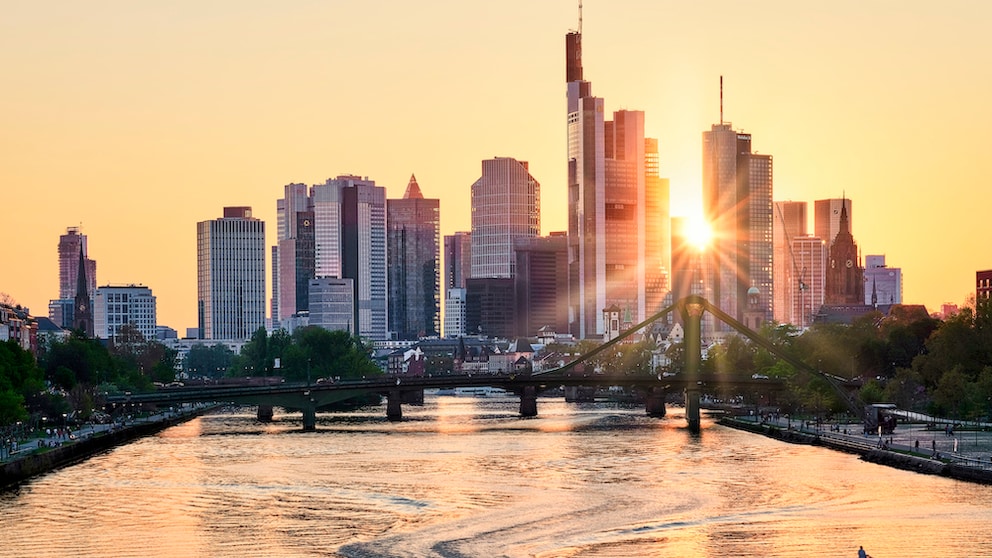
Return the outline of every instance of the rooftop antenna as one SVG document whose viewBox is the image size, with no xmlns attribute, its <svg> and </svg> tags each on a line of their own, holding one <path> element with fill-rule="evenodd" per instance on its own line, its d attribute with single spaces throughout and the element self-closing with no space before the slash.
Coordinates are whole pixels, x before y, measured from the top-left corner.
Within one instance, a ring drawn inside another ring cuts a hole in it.
<svg viewBox="0 0 992 558">
<path fill-rule="evenodd" d="M 724 124 L 723 107 L 723 77 L 721 74 L 720 79 L 720 124 L 722 125 Z"/>
<path fill-rule="evenodd" d="M 582 2 L 583 1 L 579 0 L 578 5 L 578 31 L 580 36 L 582 33 L 582 24 L 583 20 L 582 15 Z"/>
</svg>

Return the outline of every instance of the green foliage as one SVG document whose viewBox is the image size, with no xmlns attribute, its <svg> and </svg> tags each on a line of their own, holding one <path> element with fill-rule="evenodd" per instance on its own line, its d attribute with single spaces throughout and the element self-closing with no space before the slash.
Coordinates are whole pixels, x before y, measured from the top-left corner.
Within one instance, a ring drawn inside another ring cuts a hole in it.
<svg viewBox="0 0 992 558">
<path fill-rule="evenodd" d="M 235 354 L 226 346 L 218 343 L 214 345 L 198 344 L 192 346 L 188 352 L 184 364 L 184 372 L 190 377 L 198 378 L 203 377 L 216 378 L 226 376 L 235 358 Z"/>
</svg>

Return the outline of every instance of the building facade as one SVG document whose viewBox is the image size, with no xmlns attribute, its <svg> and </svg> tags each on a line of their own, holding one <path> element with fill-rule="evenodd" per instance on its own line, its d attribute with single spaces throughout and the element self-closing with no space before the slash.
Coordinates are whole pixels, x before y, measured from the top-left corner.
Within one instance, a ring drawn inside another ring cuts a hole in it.
<svg viewBox="0 0 992 558">
<path fill-rule="evenodd" d="M 94 337 L 111 340 L 116 339 L 122 326 L 130 324 L 136 328 L 146 340 L 154 340 L 158 338 L 156 298 L 151 289 L 145 286 L 132 284 L 119 286 L 111 285 L 98 287 L 93 301 L 94 315 Z"/>
<path fill-rule="evenodd" d="M 815 200 L 814 205 L 814 235 L 826 241 L 829 246 L 841 231 L 841 217 L 842 209 L 846 211 L 848 231 L 853 234 L 853 201 L 846 198 L 832 199 Z"/>
<path fill-rule="evenodd" d="M 465 280 L 471 277 L 472 258 L 471 253 L 471 233 L 466 231 L 460 231 L 450 235 L 444 236 L 444 289 L 465 288 Z"/>
<path fill-rule="evenodd" d="M 466 336 L 466 327 L 465 323 L 466 317 L 466 288 L 449 288 L 446 293 L 445 300 L 444 329 L 443 332 L 445 338 L 456 338 Z"/>
<path fill-rule="evenodd" d="M 387 200 L 388 312 L 388 328 L 394 338 L 407 340 L 440 336 L 440 199 L 424 199 L 416 177 L 412 174 L 403 198 Z"/>
<path fill-rule="evenodd" d="M 520 336 L 536 337 L 541 328 L 550 327 L 555 331 L 568 331 L 568 250 L 567 233 L 558 232 L 546 237 L 522 238 L 515 242 L 516 270 L 514 285 L 517 323 L 516 334 Z"/>
<path fill-rule="evenodd" d="M 265 326 L 265 229 L 264 222 L 251 216 L 251 207 L 225 207 L 222 218 L 197 223 L 197 282 L 199 339 L 247 339 L 259 328 Z"/>
<path fill-rule="evenodd" d="M 465 322 L 466 335 L 478 335 L 508 339 L 516 337 L 516 320 L 514 308 L 514 280 L 510 278 L 472 278 L 467 281 L 466 291 Z"/>
<path fill-rule="evenodd" d="M 902 293 L 902 268 L 887 267 L 884 255 L 866 255 L 865 260 L 864 278 L 865 286 L 865 304 L 880 305 L 902 304 L 903 300 Z"/>
<path fill-rule="evenodd" d="M 807 202 L 780 201 L 773 204 L 773 318 L 780 323 L 795 323 L 794 306 L 793 301 L 800 286 L 802 271 L 793 249 L 793 239 L 808 236 Z"/>
<path fill-rule="evenodd" d="M 826 242 L 818 237 L 814 236 L 803 236 L 792 239 L 792 253 L 795 263 L 795 267 L 800 270 L 795 276 L 795 282 L 794 287 L 791 291 L 791 308 L 782 323 L 790 323 L 804 330 L 813 323 L 813 318 L 824 303 L 825 298 L 825 284 L 828 253 Z"/>
<path fill-rule="evenodd" d="M 471 256 L 472 260 L 471 273 L 472 278 L 513 278 L 515 270 L 514 243 L 516 239 L 537 237 L 540 232 L 540 184 L 530 175 L 528 162 L 510 158 L 498 157 L 482 161 L 482 175 L 471 187 Z"/>
<path fill-rule="evenodd" d="M 308 281 L 308 298 L 309 304 L 308 325 L 321 327 L 325 329 L 347 331 L 350 335 L 355 335 L 354 324 L 354 281 L 350 279 L 326 278 L 313 278 Z"/>
</svg>

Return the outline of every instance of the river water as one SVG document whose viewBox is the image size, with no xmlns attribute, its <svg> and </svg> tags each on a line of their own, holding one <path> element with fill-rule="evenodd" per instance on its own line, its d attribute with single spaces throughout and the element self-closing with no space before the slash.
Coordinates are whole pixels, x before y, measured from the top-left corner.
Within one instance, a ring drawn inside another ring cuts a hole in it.
<svg viewBox="0 0 992 558">
<path fill-rule="evenodd" d="M 821 448 L 787 444 L 716 425 L 704 418 L 701 434 L 690 434 L 677 408 L 664 419 L 647 418 L 642 408 L 605 404 L 570 405 L 555 399 L 539 399 L 539 418 L 519 419 L 515 398 L 428 397 L 423 407 L 405 406 L 403 422 L 387 423 L 383 407 L 348 413 L 318 415 L 318 432 L 301 433 L 299 415 L 278 415 L 271 424 L 258 424 L 252 412 L 235 410 L 205 416 L 36 479 L 0 496 L 0 555 L 34 557 L 262 556 L 397 557 L 595 557 L 856 556 L 860 544 L 874 557 L 992 556 L 992 488 L 868 464 L 854 456 Z"/>
</svg>

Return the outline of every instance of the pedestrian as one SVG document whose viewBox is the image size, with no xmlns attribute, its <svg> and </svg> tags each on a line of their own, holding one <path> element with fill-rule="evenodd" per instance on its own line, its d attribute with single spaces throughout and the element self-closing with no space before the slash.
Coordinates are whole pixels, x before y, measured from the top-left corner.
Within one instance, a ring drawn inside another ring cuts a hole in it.
<svg viewBox="0 0 992 558">
<path fill-rule="evenodd" d="M 868 558 L 868 556 L 863 548 L 863 546 L 859 546 L 858 557 L 859 558 Z"/>
<path fill-rule="evenodd" d="M 917 439 L 916 438 L 914 446 L 916 451 L 920 450 L 919 449 L 919 440 Z"/>
</svg>

